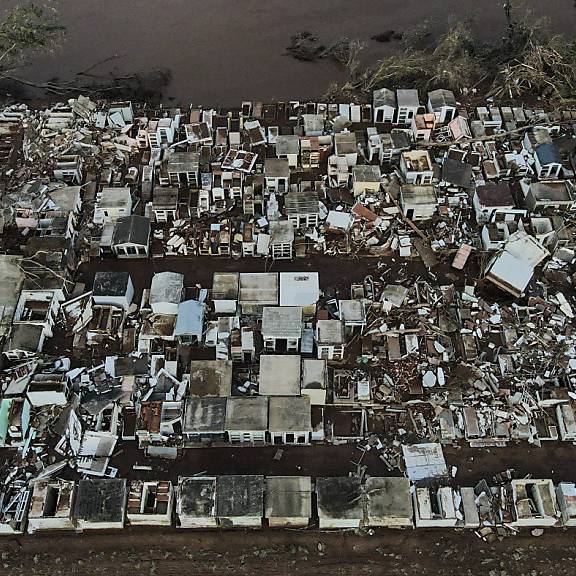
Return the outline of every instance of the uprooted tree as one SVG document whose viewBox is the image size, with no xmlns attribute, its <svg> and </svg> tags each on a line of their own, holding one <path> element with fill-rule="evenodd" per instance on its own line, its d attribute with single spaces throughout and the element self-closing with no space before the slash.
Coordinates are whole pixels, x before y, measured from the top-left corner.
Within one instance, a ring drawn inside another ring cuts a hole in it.
<svg viewBox="0 0 576 576">
<path fill-rule="evenodd" d="M 308 31 L 304 31 L 292 36 L 287 47 L 287 53 L 297 60 L 310 62 L 315 60 L 328 58 L 347 68 L 352 75 L 360 65 L 357 56 L 363 46 L 358 40 L 354 40 L 344 37 L 328 45 L 323 44 L 318 35 Z"/>
<path fill-rule="evenodd" d="M 576 43 L 568 44 L 560 38 L 555 38 L 544 44 L 531 43 L 530 49 L 520 58 L 511 61 L 503 66 L 493 84 L 492 93 L 496 96 L 503 96 L 516 97 L 526 93 L 537 94 L 557 100 L 568 102 L 576 101 Z"/>
<path fill-rule="evenodd" d="M 576 41 L 567 39 L 559 35 L 551 35 L 542 21 L 526 16 L 519 18 L 515 15 L 513 1 L 507 0 L 504 6 L 507 22 L 507 34 L 501 49 L 502 56 L 494 73 L 491 93 L 497 96 L 517 97 L 525 93 L 535 93 L 558 100 L 576 100 Z"/>
<path fill-rule="evenodd" d="M 35 52 L 51 50 L 57 43 L 64 31 L 64 27 L 58 22 L 56 11 L 47 5 L 42 5 L 35 3 L 20 4 L 0 15 L 0 79 L 11 77 L 19 67 L 26 63 L 28 56 Z"/>
<path fill-rule="evenodd" d="M 440 85 L 447 88 L 457 90 L 472 84 L 485 73 L 485 69 L 472 34 L 467 24 L 459 22 L 446 33 L 441 36 L 435 45 L 423 48 L 416 48 L 407 44 L 401 53 L 392 55 L 382 60 L 374 70 L 367 70 L 359 78 L 360 86 L 364 89 L 371 90 L 386 85 L 407 85 L 419 87 L 426 87 L 434 85 Z"/>
<path fill-rule="evenodd" d="M 336 98 L 343 94 L 368 93 L 383 86 L 389 88 L 407 86 L 423 89 L 444 88 L 461 91 L 484 84 L 492 95 L 514 98 L 526 93 L 536 94 L 560 100 L 571 100 L 576 98 L 576 41 L 550 34 L 543 20 L 535 17 L 529 13 L 517 14 L 512 1 L 508 0 L 503 4 L 506 21 L 506 33 L 500 42 L 494 45 L 485 44 L 476 38 L 467 22 L 456 22 L 445 32 L 435 38 L 424 24 L 403 34 L 402 49 L 384 58 L 374 67 L 369 67 L 361 71 L 356 67 L 348 82 L 341 86 L 333 87 L 327 96 Z"/>
</svg>

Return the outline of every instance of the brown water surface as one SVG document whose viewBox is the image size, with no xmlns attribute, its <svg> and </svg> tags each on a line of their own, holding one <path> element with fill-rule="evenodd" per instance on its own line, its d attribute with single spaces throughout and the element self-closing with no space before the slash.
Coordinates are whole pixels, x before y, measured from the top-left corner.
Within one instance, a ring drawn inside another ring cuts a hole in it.
<svg viewBox="0 0 576 576">
<path fill-rule="evenodd" d="M 456 18 L 470 18 L 483 39 L 497 39 L 504 32 L 503 0 L 317 0 L 313 3 L 309 0 L 56 0 L 68 33 L 60 48 L 53 55 L 38 57 L 24 74 L 36 82 L 55 77 L 67 79 L 101 61 L 115 55 L 119 57 L 93 69 L 97 73 L 108 74 L 112 68 L 118 73 L 125 74 L 162 68 L 171 70 L 172 79 L 164 94 L 166 98 L 206 105 L 236 105 L 244 99 L 260 100 L 317 98 L 324 94 L 330 82 L 344 80 L 344 72 L 334 63 L 326 60 L 312 63 L 299 62 L 286 55 L 285 50 L 291 36 L 302 31 L 314 31 L 327 43 L 342 37 L 357 38 L 367 43 L 363 58 L 373 62 L 392 48 L 390 43 L 383 44 L 370 40 L 371 36 L 390 30 L 403 31 L 429 19 L 437 29 Z M 576 22 L 576 9 L 572 0 L 527 1 L 516 2 L 533 8 L 536 14 L 548 16 L 553 30 L 573 35 Z M 16 0 L 2 0 L 1 5 L 11 6 Z"/>
</svg>

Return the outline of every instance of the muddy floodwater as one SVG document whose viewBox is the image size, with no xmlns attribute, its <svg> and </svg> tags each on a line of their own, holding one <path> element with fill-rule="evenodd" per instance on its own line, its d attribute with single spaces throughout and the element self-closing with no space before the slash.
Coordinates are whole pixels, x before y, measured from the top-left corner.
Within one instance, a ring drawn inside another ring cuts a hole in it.
<svg viewBox="0 0 576 576">
<path fill-rule="evenodd" d="M 391 48 L 391 44 L 382 44 L 370 39 L 374 35 L 390 30 L 401 32 L 428 19 L 437 29 L 455 18 L 470 18 L 478 31 L 485 39 L 497 39 L 504 31 L 503 0 L 317 0 L 313 3 L 309 0 L 57 0 L 63 23 L 67 28 L 66 39 L 54 54 L 37 58 L 23 74 L 36 82 L 54 78 L 67 79 L 103 60 L 113 58 L 91 70 L 106 75 L 113 69 L 120 75 L 165 68 L 171 70 L 171 81 L 165 92 L 165 99 L 198 104 L 235 105 L 244 99 L 261 100 L 318 98 L 324 94 L 330 83 L 344 79 L 342 70 L 328 60 L 311 63 L 298 62 L 286 55 L 285 50 L 291 36 L 302 31 L 316 32 L 325 44 L 342 37 L 357 38 L 366 43 L 364 58 L 374 62 Z M 531 7 L 535 14 L 548 16 L 553 30 L 573 34 L 576 23 L 574 0 L 520 1 L 516 2 Z M 14 0 L 3 0 L 0 4 L 10 6 Z"/>
</svg>

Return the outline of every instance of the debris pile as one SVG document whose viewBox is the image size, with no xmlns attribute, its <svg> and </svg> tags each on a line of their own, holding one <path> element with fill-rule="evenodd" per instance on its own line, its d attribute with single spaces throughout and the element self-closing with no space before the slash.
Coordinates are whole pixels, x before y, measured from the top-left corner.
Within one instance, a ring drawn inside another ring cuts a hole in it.
<svg viewBox="0 0 576 576">
<path fill-rule="evenodd" d="M 473 527 L 486 541 L 523 528 L 571 524 L 573 485 L 506 475 L 471 487 L 460 487 L 444 462 L 442 446 L 505 449 L 512 444 L 546 450 L 547 443 L 576 441 L 575 225 L 576 111 L 499 106 L 490 100 L 475 108 L 463 105 L 450 90 L 432 90 L 422 104 L 417 90 L 389 90 L 376 90 L 372 103 L 244 102 L 239 110 L 159 108 L 128 102 L 93 101 L 83 96 L 39 111 L 17 104 L 0 110 L 0 222 L 3 244 L 0 259 L 0 447 L 8 454 L 0 474 L 0 526 L 21 532 L 31 508 L 30 531 L 42 529 L 41 503 L 49 492 L 85 494 L 64 527 L 85 527 L 95 520 L 89 500 L 105 493 L 110 506 L 102 526 L 122 527 L 126 508 L 136 524 L 147 519 L 169 524 L 173 477 L 160 463 L 185 456 L 187 450 L 234 445 L 278 445 L 274 464 L 284 466 L 283 450 L 311 444 L 355 444 L 359 454 L 333 483 L 318 483 L 320 526 L 389 525 L 392 516 L 405 525 Z M 369 495 L 384 493 L 388 481 L 409 503 L 383 520 Z M 191 482 L 191 499 L 205 497 L 217 479 L 201 475 L 200 497 Z M 354 505 L 343 512 L 329 503 L 341 492 L 350 494 Z M 235 525 L 235 511 L 216 519 L 206 513 L 208 525 Z M 152 486 L 139 477 L 128 487 L 126 477 L 136 472 L 159 474 Z M 260 494 L 262 476 L 240 479 Z M 247 504 L 244 515 L 257 525 L 262 517 Z M 183 518 L 191 512 L 185 499 L 177 505 Z M 388 478 L 371 475 L 374 460 Z"/>
</svg>

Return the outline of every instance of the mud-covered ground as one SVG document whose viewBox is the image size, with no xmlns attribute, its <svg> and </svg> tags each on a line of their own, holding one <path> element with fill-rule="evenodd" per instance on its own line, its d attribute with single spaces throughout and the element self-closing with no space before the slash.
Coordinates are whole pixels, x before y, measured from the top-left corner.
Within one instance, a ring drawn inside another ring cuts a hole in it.
<svg viewBox="0 0 576 576">
<path fill-rule="evenodd" d="M 169 479 L 177 483 L 178 477 L 202 473 L 210 475 L 241 474 L 331 476 L 345 476 L 357 469 L 356 463 L 362 458 L 362 465 L 366 466 L 366 473 L 373 476 L 392 476 L 402 474 L 398 468 L 390 471 L 378 457 L 377 450 L 363 454 L 355 444 L 340 445 L 282 446 L 282 459 L 274 460 L 278 446 L 252 447 L 229 447 L 191 448 L 183 449 L 178 459 L 173 461 L 146 458 L 142 450 L 137 449 L 136 442 L 120 442 L 110 465 L 119 468 L 119 476 L 131 479 L 136 478 L 155 480 Z M 576 482 L 576 447 L 569 443 L 549 443 L 540 448 L 521 443 L 502 448 L 484 449 L 464 447 L 444 447 L 445 457 L 449 469 L 454 465 L 457 469 L 452 482 L 457 486 L 473 486 L 482 479 L 491 480 L 494 475 L 509 469 L 515 470 L 518 477 L 551 478 L 554 482 L 569 481 Z M 133 470 L 134 464 L 152 465 L 152 471 Z"/>
<path fill-rule="evenodd" d="M 492 545 L 482 541 L 472 532 L 461 530 L 379 530 L 359 533 L 321 531 L 314 527 L 308 530 L 200 531 L 185 531 L 174 528 L 127 528 L 120 532 L 58 533 L 0 537 L 0 574 L 34 576 L 144 574 L 156 576 L 220 574 L 336 576 L 340 575 L 473 576 L 573 576 L 576 557 L 574 529 L 549 529 L 543 536 L 534 537 L 527 529 Z M 242 473 L 275 474 L 345 475 L 356 467 L 352 463 L 361 453 L 353 446 L 286 447 L 280 461 L 273 460 L 276 447 L 189 449 L 176 462 L 148 461 L 135 448 L 135 443 L 121 443 L 112 463 L 127 477 L 172 478 L 204 471 L 210 474 Z M 447 463 L 459 467 L 453 484 L 470 485 L 510 467 L 516 468 L 517 474 L 576 481 L 576 468 L 573 464 L 576 448 L 568 444 L 551 444 L 541 449 L 520 445 L 490 450 L 447 448 L 445 452 Z M 390 474 L 372 453 L 363 458 L 368 474 Z M 134 462 L 154 465 L 152 472 L 132 471 Z"/>
<path fill-rule="evenodd" d="M 472 576 L 573 576 L 576 557 L 573 532 L 552 530 L 537 538 L 526 532 L 489 545 L 470 532 L 442 531 L 376 531 L 371 535 L 359 535 L 349 532 L 290 531 L 276 530 L 228 532 L 212 531 L 179 531 L 175 529 L 148 528 L 144 529 L 126 529 L 121 533 L 51 535 L 0 539 L 0 573 L 12 576 L 114 575 L 189 576 L 216 574 L 220 575 L 313 576 L 367 575 Z"/>
<path fill-rule="evenodd" d="M 171 271 L 183 274 L 185 287 L 190 287 L 199 284 L 204 288 L 211 288 L 214 272 L 287 272 L 314 271 L 319 273 L 320 287 L 326 292 L 337 291 L 340 298 L 349 298 L 351 284 L 361 282 L 370 274 L 375 281 L 390 283 L 419 279 L 433 280 L 421 260 L 412 260 L 402 259 L 392 254 L 382 258 L 346 256 L 336 257 L 320 255 L 307 255 L 306 259 L 282 260 L 247 258 L 235 260 L 229 258 L 193 256 L 181 257 L 170 257 L 136 260 L 111 258 L 92 260 L 80 266 L 77 277 L 89 287 L 92 286 L 95 272 L 120 270 L 129 272 L 135 287 L 135 302 L 139 298 L 143 289 L 149 287 L 154 274 L 163 271 Z M 434 276 L 441 282 L 454 283 L 458 286 L 463 286 L 467 277 L 474 278 L 478 270 L 476 259 L 472 256 L 464 273 L 451 269 L 449 259 L 435 267 Z"/>
</svg>

